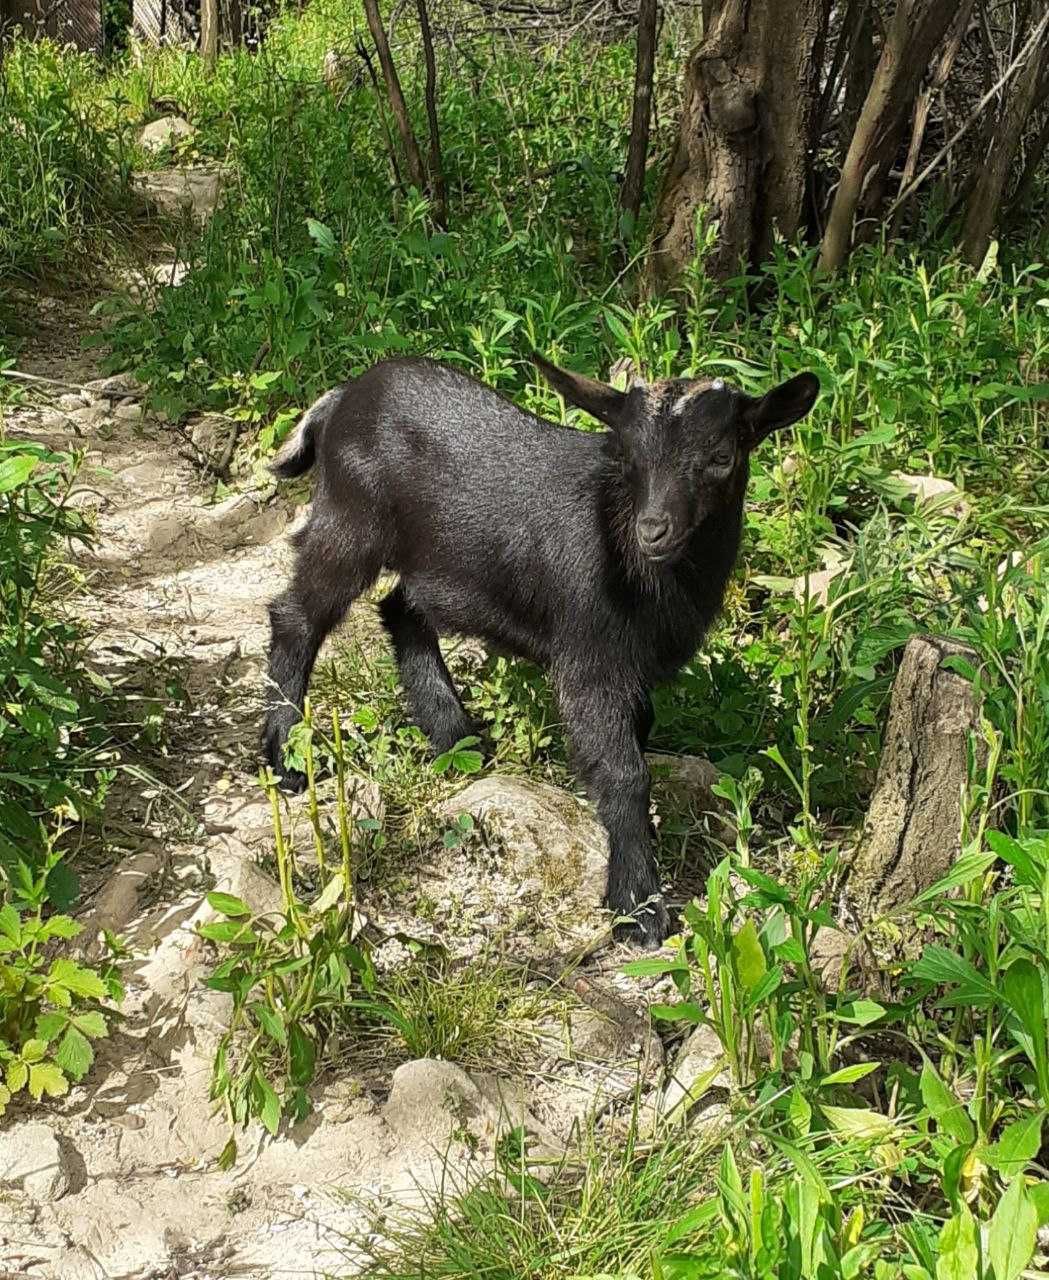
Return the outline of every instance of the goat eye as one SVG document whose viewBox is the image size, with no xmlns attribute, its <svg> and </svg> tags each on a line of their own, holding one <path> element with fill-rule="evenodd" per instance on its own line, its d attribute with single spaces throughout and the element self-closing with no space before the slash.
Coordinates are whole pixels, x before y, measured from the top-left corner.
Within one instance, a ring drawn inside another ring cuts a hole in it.
<svg viewBox="0 0 1049 1280">
<path fill-rule="evenodd" d="M 719 469 L 725 469 L 731 466 L 734 459 L 734 452 L 729 448 L 723 448 L 713 454 L 711 460 L 713 466 Z"/>
</svg>

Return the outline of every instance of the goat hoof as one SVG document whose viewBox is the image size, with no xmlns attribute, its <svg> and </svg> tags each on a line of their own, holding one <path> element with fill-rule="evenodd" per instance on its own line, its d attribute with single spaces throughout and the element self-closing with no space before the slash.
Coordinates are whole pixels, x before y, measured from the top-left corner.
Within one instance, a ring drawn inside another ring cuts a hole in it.
<svg viewBox="0 0 1049 1280">
<path fill-rule="evenodd" d="M 657 950 L 672 931 L 670 917 L 664 902 L 659 898 L 630 913 L 633 919 L 616 925 L 613 931 L 613 935 L 616 941 L 648 950 Z"/>
<path fill-rule="evenodd" d="M 283 770 L 279 776 L 279 788 L 289 794 L 300 794 L 306 790 L 308 782 L 306 775 L 298 770 Z"/>
</svg>

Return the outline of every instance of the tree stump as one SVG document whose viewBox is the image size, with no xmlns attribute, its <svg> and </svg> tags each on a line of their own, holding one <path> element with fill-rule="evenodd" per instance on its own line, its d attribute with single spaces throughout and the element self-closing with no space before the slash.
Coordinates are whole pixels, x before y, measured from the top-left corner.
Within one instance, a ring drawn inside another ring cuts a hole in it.
<svg viewBox="0 0 1049 1280">
<path fill-rule="evenodd" d="M 962 656 L 976 665 L 976 655 L 964 646 L 937 637 L 915 636 L 908 642 L 893 687 L 881 763 L 861 839 L 847 876 L 844 894 L 860 924 L 906 903 L 945 875 L 961 851 L 961 798 L 968 776 L 968 738 L 979 726 L 980 709 L 968 680 L 942 665 L 949 656 Z M 987 751 L 977 737 L 977 760 L 984 761 Z"/>
</svg>

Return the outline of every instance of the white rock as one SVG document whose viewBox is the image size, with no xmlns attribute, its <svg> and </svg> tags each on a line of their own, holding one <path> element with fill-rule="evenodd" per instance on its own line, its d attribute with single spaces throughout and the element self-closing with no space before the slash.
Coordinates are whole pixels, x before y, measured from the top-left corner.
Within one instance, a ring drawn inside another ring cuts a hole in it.
<svg viewBox="0 0 1049 1280">
<path fill-rule="evenodd" d="M 969 510 L 969 504 L 955 484 L 944 478 L 928 475 L 914 475 L 902 472 L 893 472 L 891 478 L 898 483 L 920 504 L 935 504 L 962 515 Z"/>
<path fill-rule="evenodd" d="M 727 1088 L 731 1082 L 726 1063 L 726 1058 L 720 1042 L 711 1028 L 701 1023 L 690 1035 L 676 1058 L 662 1097 L 661 1108 L 664 1115 L 669 1115 L 681 1104 L 683 1112 L 688 1110 L 687 1097 L 696 1103 L 707 1090 L 714 1087 Z"/>
<path fill-rule="evenodd" d="M 70 1173 L 67 1157 L 52 1130 L 43 1123 L 23 1122 L 7 1132 L 0 1133 L 0 1184 L 20 1187 L 35 1200 L 48 1202 L 58 1200 L 70 1189 Z"/>
<path fill-rule="evenodd" d="M 139 131 L 138 142 L 142 149 L 151 154 L 156 154 L 172 146 L 193 140 L 198 131 L 184 118 L 177 116 L 165 116 L 146 125 Z"/>
<path fill-rule="evenodd" d="M 88 398 L 79 393 L 64 393 L 58 397 L 57 403 L 61 409 L 70 411 L 84 408 Z"/>
<path fill-rule="evenodd" d="M 603 900 L 607 877 L 608 840 L 603 827 L 576 797 L 547 784 L 514 777 L 491 776 L 473 783 L 438 807 L 438 816 L 450 821 L 465 811 L 504 845 L 516 879 L 539 878 L 546 893 L 561 896 L 571 894 L 586 902 L 596 904 Z"/>
<path fill-rule="evenodd" d="M 173 219 L 188 215 L 200 222 L 206 222 L 218 207 L 224 188 L 225 170 L 214 166 L 194 166 L 144 172 L 133 175 L 133 183 L 148 200 L 163 214 Z"/>
<path fill-rule="evenodd" d="M 92 404 L 70 411 L 68 415 L 69 419 L 81 426 L 89 428 L 101 425 L 109 415 L 105 406 L 98 404 Z"/>
</svg>

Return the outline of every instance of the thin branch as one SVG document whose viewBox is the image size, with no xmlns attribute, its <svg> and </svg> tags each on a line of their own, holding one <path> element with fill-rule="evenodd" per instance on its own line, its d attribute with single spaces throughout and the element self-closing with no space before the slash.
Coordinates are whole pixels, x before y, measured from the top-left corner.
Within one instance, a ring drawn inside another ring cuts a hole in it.
<svg viewBox="0 0 1049 1280">
<path fill-rule="evenodd" d="M 983 96 L 971 114 L 920 173 L 899 195 L 885 216 L 890 220 L 896 212 L 928 178 L 946 156 L 980 117 L 988 104 L 1021 67 L 1025 64 L 1049 26 L 1049 12 L 1048 10 L 1020 52 L 997 81 Z"/>
</svg>

